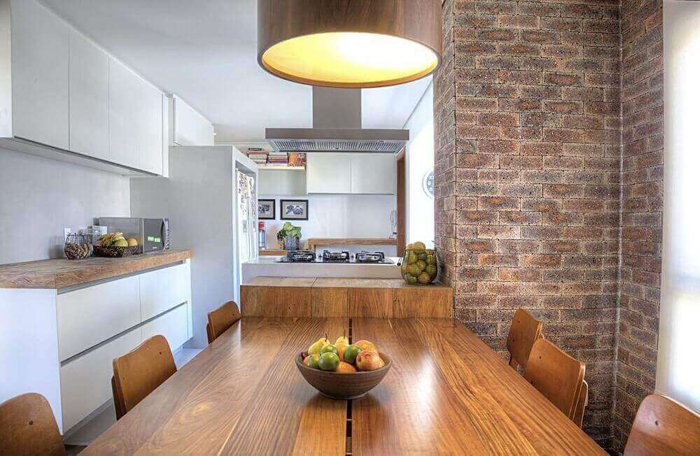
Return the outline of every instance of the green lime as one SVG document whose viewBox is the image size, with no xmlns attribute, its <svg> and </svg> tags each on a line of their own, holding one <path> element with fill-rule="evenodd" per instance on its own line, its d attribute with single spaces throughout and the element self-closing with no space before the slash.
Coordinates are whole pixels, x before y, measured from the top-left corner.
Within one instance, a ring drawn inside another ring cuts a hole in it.
<svg viewBox="0 0 700 456">
<path fill-rule="evenodd" d="M 407 271 L 408 265 L 405 261 L 401 266 L 401 270 L 402 274 L 405 274 Z"/>
<path fill-rule="evenodd" d="M 334 353 L 338 356 L 338 350 L 336 346 L 332 344 L 330 344 L 323 346 L 320 350 L 320 354 L 329 353 Z"/>
<path fill-rule="evenodd" d="M 424 250 L 426 249 L 426 245 L 422 242 L 418 241 L 420 242 L 415 242 L 413 245 L 414 249 L 419 250 Z"/>
<path fill-rule="evenodd" d="M 420 283 L 426 285 L 432 282 L 430 275 L 424 272 L 422 274 L 421 273 L 417 279 L 417 281 Z"/>
<path fill-rule="evenodd" d="M 407 283 L 412 284 L 416 284 L 418 280 L 417 279 L 416 277 L 409 275 L 405 275 L 404 278 Z"/>
<path fill-rule="evenodd" d="M 322 354 L 321 353 L 318 365 L 321 370 L 328 371 L 333 371 L 339 366 L 340 360 L 337 354 L 331 352 L 327 352 Z"/>
<path fill-rule="evenodd" d="M 361 348 L 356 345 L 352 345 L 348 346 L 345 351 L 343 357 L 345 362 L 352 364 L 354 364 L 358 354 L 361 352 Z"/>
<path fill-rule="evenodd" d="M 428 264 L 426 267 L 425 271 L 431 278 L 435 278 L 437 274 L 437 266 L 434 264 Z"/>
<path fill-rule="evenodd" d="M 319 359 L 321 357 L 317 354 L 314 354 L 307 356 L 304 361 L 304 364 L 308 367 L 316 369 L 320 368 L 319 367 Z"/>
<path fill-rule="evenodd" d="M 411 276 L 418 276 L 421 272 L 417 264 L 412 264 L 407 267 L 407 274 Z"/>
<path fill-rule="evenodd" d="M 433 265 L 437 264 L 437 258 L 434 254 L 432 255 L 428 255 L 428 259 L 427 260 L 428 264 L 432 264 Z"/>
<path fill-rule="evenodd" d="M 418 261 L 417 255 L 413 252 L 409 252 L 407 256 L 406 257 L 406 261 L 410 266 Z"/>
<path fill-rule="evenodd" d="M 417 261 L 416 265 L 421 272 L 424 271 L 427 265 L 426 261 L 420 260 L 418 261 Z"/>
</svg>

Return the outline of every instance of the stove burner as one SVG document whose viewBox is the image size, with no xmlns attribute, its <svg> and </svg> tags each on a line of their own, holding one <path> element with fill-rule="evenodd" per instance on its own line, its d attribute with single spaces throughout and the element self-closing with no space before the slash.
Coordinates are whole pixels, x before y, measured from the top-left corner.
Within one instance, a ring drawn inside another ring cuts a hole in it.
<svg viewBox="0 0 700 456">
<path fill-rule="evenodd" d="M 324 250 L 322 256 L 322 261 L 328 263 L 345 263 L 350 262 L 350 253 L 346 251 L 338 252 L 332 252 L 328 250 Z"/>
<path fill-rule="evenodd" d="M 315 252 L 308 250 L 298 250 L 294 251 L 289 251 L 286 256 L 286 262 L 299 263 L 306 263 L 315 262 L 316 257 Z"/>
<path fill-rule="evenodd" d="M 358 253 L 357 252 L 355 259 L 357 263 L 383 263 L 385 259 L 385 256 L 383 252 L 375 252 L 371 253 L 369 252 L 363 251 Z"/>
</svg>

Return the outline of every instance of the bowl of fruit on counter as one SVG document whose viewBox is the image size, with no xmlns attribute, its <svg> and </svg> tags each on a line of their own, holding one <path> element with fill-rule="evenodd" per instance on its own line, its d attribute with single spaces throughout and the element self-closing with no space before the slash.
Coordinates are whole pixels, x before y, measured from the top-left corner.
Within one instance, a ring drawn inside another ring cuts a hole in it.
<svg viewBox="0 0 700 456">
<path fill-rule="evenodd" d="M 141 248 L 138 244 L 137 240 L 132 238 L 126 239 L 122 232 L 110 232 L 99 237 L 97 244 L 94 247 L 95 255 L 101 257 L 109 257 L 113 258 L 120 257 L 124 257 L 134 255 L 141 253 Z"/>
<path fill-rule="evenodd" d="M 342 400 L 356 399 L 365 395 L 381 382 L 391 367 L 392 361 L 388 355 L 379 351 L 376 345 L 369 341 L 363 340 L 352 343 L 344 336 L 340 336 L 333 344 L 325 337 L 311 344 L 308 349 L 297 356 L 295 361 L 298 368 L 305 380 L 323 395 L 330 398 Z"/>
</svg>

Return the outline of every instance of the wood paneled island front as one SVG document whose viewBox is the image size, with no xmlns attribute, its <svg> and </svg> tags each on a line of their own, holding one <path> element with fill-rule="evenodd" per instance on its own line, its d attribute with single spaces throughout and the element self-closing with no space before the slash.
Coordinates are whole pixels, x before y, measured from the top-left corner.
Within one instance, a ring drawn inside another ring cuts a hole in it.
<svg viewBox="0 0 700 456">
<path fill-rule="evenodd" d="M 408 318 L 451 318 L 453 305 L 453 289 L 441 284 L 422 286 L 409 285 L 401 279 L 313 278 L 256 277 L 241 286 L 241 304 L 243 316 L 254 317 L 329 317 Z"/>
</svg>

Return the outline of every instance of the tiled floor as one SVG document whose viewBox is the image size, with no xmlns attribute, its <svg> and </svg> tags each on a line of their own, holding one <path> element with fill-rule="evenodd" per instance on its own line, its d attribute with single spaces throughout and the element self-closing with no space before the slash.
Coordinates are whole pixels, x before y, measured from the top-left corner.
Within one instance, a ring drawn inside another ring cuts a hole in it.
<svg viewBox="0 0 700 456">
<path fill-rule="evenodd" d="M 114 407 L 111 402 L 107 407 L 82 425 L 79 429 L 72 431 L 65 439 L 67 456 L 71 456 L 77 454 L 117 421 Z M 175 362 L 178 369 L 182 368 L 186 364 L 198 354 L 202 350 L 198 349 L 186 349 L 184 348 L 177 351 L 174 355 Z"/>
</svg>

